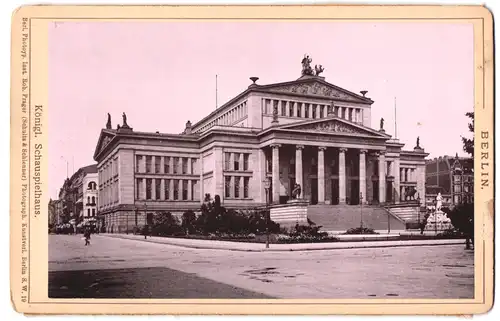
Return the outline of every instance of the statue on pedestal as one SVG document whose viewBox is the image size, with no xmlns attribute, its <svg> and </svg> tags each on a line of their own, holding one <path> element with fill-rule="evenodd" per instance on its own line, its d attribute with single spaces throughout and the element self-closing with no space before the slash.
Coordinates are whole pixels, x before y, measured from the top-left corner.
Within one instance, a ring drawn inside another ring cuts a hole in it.
<svg viewBox="0 0 500 321">
<path fill-rule="evenodd" d="M 420 148 L 419 144 L 420 140 L 418 135 L 416 142 L 416 147 L 419 148 Z"/>
<path fill-rule="evenodd" d="M 299 199 L 300 197 L 301 192 L 301 188 L 300 184 L 295 183 L 294 187 L 292 191 L 292 199 Z"/>
<path fill-rule="evenodd" d="M 111 117 L 109 113 L 107 115 L 108 117 L 106 125 L 106 129 L 111 129 L 112 127 L 111 121 Z"/>
<path fill-rule="evenodd" d="M 440 192 L 439 192 L 436 198 L 436 212 L 441 212 L 442 204 L 443 197 L 442 196 Z"/>
<path fill-rule="evenodd" d="M 310 64 L 311 64 L 312 60 L 308 55 L 304 55 L 304 57 L 302 60 L 302 75 L 313 75 L 313 71 Z"/>
<path fill-rule="evenodd" d="M 322 65 L 315 65 L 315 75 L 318 76 L 324 71 L 324 69 Z"/>
<path fill-rule="evenodd" d="M 380 121 L 380 130 L 384 130 L 383 125 L 384 127 L 384 118 L 381 118 Z"/>
<path fill-rule="evenodd" d="M 125 113 L 123 112 L 122 116 L 123 120 L 123 125 L 121 126 L 125 128 L 129 127 L 127 123 L 127 117 Z"/>
</svg>

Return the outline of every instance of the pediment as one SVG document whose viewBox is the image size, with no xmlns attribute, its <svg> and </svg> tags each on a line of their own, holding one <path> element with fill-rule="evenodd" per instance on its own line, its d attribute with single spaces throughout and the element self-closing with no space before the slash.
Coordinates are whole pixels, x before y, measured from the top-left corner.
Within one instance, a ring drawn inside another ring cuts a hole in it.
<svg viewBox="0 0 500 321">
<path fill-rule="evenodd" d="M 350 134 L 368 136 L 382 138 L 388 138 L 389 135 L 377 131 L 363 126 L 351 123 L 347 121 L 336 118 L 329 118 L 331 119 L 326 119 L 311 121 L 305 123 L 293 124 L 288 124 L 280 127 L 280 129 L 284 129 L 298 131 L 315 132 L 320 133 L 343 134 Z"/>
<path fill-rule="evenodd" d="M 328 83 L 319 79 L 313 79 L 308 81 L 297 81 L 284 84 L 279 84 L 266 86 L 268 91 L 274 92 L 295 94 L 296 95 L 300 95 L 317 96 L 323 98 L 328 98 L 334 100 L 342 100 L 360 103 L 373 103 L 369 98 L 358 95 L 341 88 Z"/>
<path fill-rule="evenodd" d="M 115 136 L 115 134 L 108 132 L 103 130 L 99 138 L 95 151 L 94 156 L 98 155 L 110 142 Z"/>
</svg>

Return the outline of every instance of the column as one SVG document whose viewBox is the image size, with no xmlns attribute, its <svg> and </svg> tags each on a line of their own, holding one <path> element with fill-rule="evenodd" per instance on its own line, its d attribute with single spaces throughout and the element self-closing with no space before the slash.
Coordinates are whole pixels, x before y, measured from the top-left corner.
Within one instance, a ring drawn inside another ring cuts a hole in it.
<svg viewBox="0 0 500 321">
<path fill-rule="evenodd" d="M 299 198 L 303 198 L 304 187 L 303 184 L 303 176 L 302 155 L 302 151 L 304 147 L 303 145 L 296 145 L 296 150 L 295 171 L 295 180 L 298 185 L 300 185 L 302 191 L 300 196 L 299 197 Z"/>
<path fill-rule="evenodd" d="M 146 179 L 144 178 L 143 177 L 142 182 L 141 199 L 144 200 L 146 199 Z"/>
<path fill-rule="evenodd" d="M 171 201 L 174 200 L 174 179 L 170 179 L 169 188 L 169 198 Z"/>
<path fill-rule="evenodd" d="M 317 175 L 318 179 L 318 203 L 324 203 L 325 201 L 325 176 L 324 159 L 324 155 L 326 148 L 326 147 L 321 146 L 319 147 L 318 148 L 318 171 Z"/>
<path fill-rule="evenodd" d="M 165 200 L 165 179 L 160 179 L 160 200 Z"/>
<path fill-rule="evenodd" d="M 272 152 L 272 187 L 273 203 L 279 203 L 280 189 L 279 165 L 279 149 L 280 145 L 278 144 L 273 144 L 272 146 L 271 144 Z"/>
<path fill-rule="evenodd" d="M 223 156 L 224 156 L 222 147 L 214 147 L 213 152 L 215 164 L 213 174 L 214 194 L 210 196 L 215 199 L 215 195 L 219 195 L 221 202 L 224 198 L 224 175 L 223 177 L 224 161 Z"/>
<path fill-rule="evenodd" d="M 151 193 L 151 198 L 152 200 L 156 200 L 156 179 L 153 178 L 152 180 Z"/>
<path fill-rule="evenodd" d="M 396 158 L 394 161 L 393 169 L 394 175 L 394 190 L 396 194 L 394 198 L 396 203 L 400 203 L 399 202 L 401 198 L 400 191 L 400 171 L 401 173 L 399 166 L 400 166 L 399 162 L 399 158 Z"/>
<path fill-rule="evenodd" d="M 378 158 L 379 162 L 379 202 L 381 203 L 385 203 L 386 201 L 386 166 L 385 155 L 385 151 L 381 151 Z"/>
<path fill-rule="evenodd" d="M 193 180 L 189 179 L 187 181 L 187 200 L 190 201 L 192 200 L 192 181 Z"/>
<path fill-rule="evenodd" d="M 204 193 L 203 182 L 204 184 L 203 175 L 204 170 L 203 167 L 203 154 L 200 153 L 199 162 L 199 185 L 199 199 L 201 204 L 203 204 L 204 198 Z"/>
<path fill-rule="evenodd" d="M 367 204 L 366 180 L 366 156 L 367 150 L 363 149 L 362 148 L 359 152 L 359 190 L 362 197 L 362 201 L 361 199 L 362 204 Z"/>
<path fill-rule="evenodd" d="M 345 204 L 346 202 L 346 177 L 345 158 L 345 153 L 347 150 L 347 148 L 340 148 L 339 151 L 339 204 Z"/>
</svg>

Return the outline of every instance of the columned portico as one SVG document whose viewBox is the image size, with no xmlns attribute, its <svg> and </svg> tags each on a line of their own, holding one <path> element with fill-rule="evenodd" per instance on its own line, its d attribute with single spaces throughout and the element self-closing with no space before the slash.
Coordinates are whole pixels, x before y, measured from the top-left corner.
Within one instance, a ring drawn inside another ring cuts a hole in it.
<svg viewBox="0 0 500 321">
<path fill-rule="evenodd" d="M 359 152 L 359 188 L 361 197 L 360 201 L 363 205 L 367 203 L 366 182 L 366 156 L 367 150 L 362 148 Z"/>
<path fill-rule="evenodd" d="M 273 144 L 272 146 L 271 144 L 272 152 L 272 197 L 273 203 L 279 203 L 280 197 L 280 183 L 279 156 L 279 148 L 282 146 L 279 144 Z"/>
<path fill-rule="evenodd" d="M 302 152 L 305 146 L 301 145 L 296 145 L 295 158 L 296 156 L 295 163 L 295 179 L 296 183 L 300 185 L 302 189 L 304 188 L 303 179 L 303 169 Z M 299 197 L 299 198 L 303 198 L 303 192 L 302 192 Z"/>
<path fill-rule="evenodd" d="M 347 150 L 347 148 L 340 148 L 339 151 L 339 204 L 346 204 L 346 178 L 345 159 L 345 154 Z"/>
<path fill-rule="evenodd" d="M 326 147 L 318 147 L 318 171 L 317 175 L 318 179 L 318 203 L 322 204 L 323 203 L 325 202 L 325 181 L 324 154 Z"/>
</svg>

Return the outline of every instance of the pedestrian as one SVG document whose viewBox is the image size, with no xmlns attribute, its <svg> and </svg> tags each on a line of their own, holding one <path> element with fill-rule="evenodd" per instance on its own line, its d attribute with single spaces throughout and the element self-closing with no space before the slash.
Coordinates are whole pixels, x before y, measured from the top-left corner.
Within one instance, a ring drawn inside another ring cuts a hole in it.
<svg viewBox="0 0 500 321">
<path fill-rule="evenodd" d="M 89 228 L 86 228 L 84 232 L 85 244 L 85 246 L 90 245 L 90 238 L 91 232 Z"/>
</svg>

